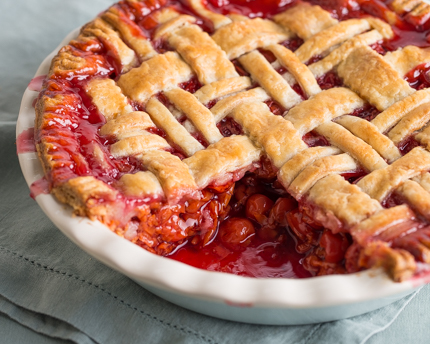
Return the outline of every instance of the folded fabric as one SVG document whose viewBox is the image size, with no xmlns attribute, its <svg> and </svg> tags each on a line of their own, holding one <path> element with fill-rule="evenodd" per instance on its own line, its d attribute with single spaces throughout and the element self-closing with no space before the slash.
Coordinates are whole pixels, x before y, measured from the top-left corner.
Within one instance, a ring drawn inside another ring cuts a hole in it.
<svg viewBox="0 0 430 344">
<path fill-rule="evenodd" d="M 35 202 L 29 196 L 29 190 L 20 172 L 14 146 L 14 126 L 0 124 L 0 170 L 3 180 L 0 186 L 0 215 L 0 312 L 28 328 L 49 337 L 65 339 L 78 343 L 211 343 L 323 343 L 341 342 L 364 343 L 374 334 L 390 325 L 415 294 L 409 296 L 386 307 L 358 317 L 323 324 L 296 326 L 262 326 L 236 323 L 208 317 L 183 309 L 155 296 L 121 274 L 105 266 L 84 252 L 67 239 L 46 217 Z"/>
</svg>

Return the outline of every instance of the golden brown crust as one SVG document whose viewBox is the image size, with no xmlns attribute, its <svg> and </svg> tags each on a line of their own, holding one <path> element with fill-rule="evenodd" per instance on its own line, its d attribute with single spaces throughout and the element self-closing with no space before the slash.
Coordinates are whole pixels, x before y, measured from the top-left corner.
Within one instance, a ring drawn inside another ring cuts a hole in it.
<svg viewBox="0 0 430 344">
<path fill-rule="evenodd" d="M 313 147 L 298 153 L 284 164 L 281 168 L 278 173 L 278 180 L 281 182 L 285 189 L 288 189 L 291 184 L 302 171 L 308 166 L 317 160 L 321 159 L 321 158 L 342 153 L 339 149 L 335 147 Z"/>
<path fill-rule="evenodd" d="M 234 93 L 243 91 L 251 86 L 251 81 L 249 77 L 245 77 L 236 77 L 225 79 L 220 80 L 204 86 L 195 92 L 194 95 L 202 104 L 206 104 L 211 101 Z"/>
<path fill-rule="evenodd" d="M 303 135 L 311 131 L 320 125 L 334 118 L 350 113 L 364 105 L 364 101 L 355 93 L 346 88 L 333 88 L 319 93 L 290 110 L 285 117 L 287 120 L 291 121 L 297 130 Z M 308 115 L 312 113 L 312 117 Z"/>
<path fill-rule="evenodd" d="M 250 140 L 245 136 L 231 136 L 226 137 L 214 144 L 209 146 L 206 150 L 202 150 L 198 152 L 191 157 L 183 160 L 184 163 L 188 165 L 198 187 L 203 188 L 212 183 L 221 185 L 225 184 L 233 179 L 232 173 L 249 166 L 254 162 L 259 160 L 261 154 L 261 150 L 254 146 Z"/>
<path fill-rule="evenodd" d="M 406 97 L 392 105 L 384 111 L 379 114 L 376 118 L 371 121 L 378 129 L 382 134 L 391 128 L 403 117 L 407 114 L 412 111 L 419 106 L 425 103 L 430 102 L 430 89 L 424 89 L 413 93 L 410 96 Z"/>
<path fill-rule="evenodd" d="M 81 32 L 81 35 L 88 36 L 94 36 L 98 38 L 104 45 L 109 47 L 113 54 L 117 56 L 122 66 L 122 73 L 128 70 L 132 67 L 138 63 L 137 59 L 134 51 L 127 46 L 119 36 L 117 32 L 113 30 L 111 26 L 101 18 L 97 18 L 85 26 L 84 26 Z M 78 40 L 81 38 L 80 36 Z"/>
<path fill-rule="evenodd" d="M 343 62 L 338 66 L 338 75 L 343 78 L 344 83 L 363 98 L 380 110 L 385 110 L 390 106 L 415 92 L 401 76 L 394 70 L 392 66 L 388 63 L 377 53 L 367 46 L 359 46 L 353 50 Z M 367 76 L 362 78 L 357 78 L 357 75 Z"/>
<path fill-rule="evenodd" d="M 212 35 L 212 39 L 226 52 L 229 59 L 233 59 L 258 48 L 283 41 L 289 38 L 289 34 L 273 22 L 259 18 L 248 20 L 234 22 L 220 28 Z"/>
<path fill-rule="evenodd" d="M 289 109 L 302 101 L 301 97 L 292 89 L 288 83 L 278 72 L 273 69 L 271 65 L 262 54 L 257 51 L 253 51 L 240 57 L 239 61 L 243 66 L 251 75 L 252 79 L 258 83 L 270 96 L 281 104 L 284 108 Z"/>
<path fill-rule="evenodd" d="M 383 159 L 373 148 L 373 147 L 366 143 L 361 139 L 355 136 L 350 132 L 338 124 L 331 122 L 327 122 L 316 128 L 316 132 L 324 136 L 333 145 L 348 153 L 360 163 L 367 171 L 371 171 L 386 167 L 387 163 Z"/>
<path fill-rule="evenodd" d="M 359 187 L 348 182 L 340 176 L 335 174 L 330 175 L 321 179 L 313 186 L 307 196 L 308 200 L 322 209 L 326 216 L 332 214 L 344 224 L 347 228 L 355 225 L 368 218 L 369 216 L 382 209 L 382 207 L 379 202 L 371 198 L 365 193 L 361 191 Z"/>
<path fill-rule="evenodd" d="M 205 138 L 210 143 L 214 143 L 223 138 L 223 137 L 217 127 L 213 116 L 210 110 L 208 109 L 198 101 L 194 95 L 179 88 L 176 88 L 165 92 L 166 95 L 173 104 L 183 113 L 184 113 L 197 129 Z"/>
<path fill-rule="evenodd" d="M 175 204 L 184 198 L 197 198 L 199 195 L 196 183 L 185 161 L 182 161 L 177 157 L 168 152 L 156 150 L 150 150 L 139 156 L 138 157 L 144 166 L 157 177 L 167 199 L 170 204 Z"/>
<path fill-rule="evenodd" d="M 262 102 L 267 100 L 270 98 L 262 88 L 258 87 L 253 89 L 223 98 L 222 100 L 218 101 L 216 105 L 210 109 L 214 116 L 216 124 L 224 118 L 230 113 L 234 110 L 234 108 L 242 104 L 249 102 L 261 101 Z"/>
<path fill-rule="evenodd" d="M 147 152 L 153 150 L 167 149 L 171 147 L 163 138 L 157 135 L 146 132 L 143 131 L 136 136 L 132 136 L 126 137 L 113 144 L 110 149 L 111 154 L 116 158 L 132 156 Z"/>
<path fill-rule="evenodd" d="M 383 39 L 383 36 L 376 30 L 372 30 L 359 35 L 358 35 L 350 39 L 345 42 L 338 48 L 329 53 L 326 57 L 319 61 L 310 65 L 309 68 L 315 77 L 319 77 L 324 75 L 324 74 L 337 67 L 349 54 L 354 49 L 359 46 L 366 45 L 370 45 L 375 43 Z"/>
<path fill-rule="evenodd" d="M 204 146 L 193 137 L 185 128 L 185 127 L 178 122 L 170 111 L 159 101 L 153 97 L 147 103 L 146 109 L 158 127 L 164 130 L 172 142 L 180 147 L 187 156 L 190 156 L 194 154 L 198 151 L 204 149 Z"/>
<path fill-rule="evenodd" d="M 177 53 L 172 52 L 168 52 L 162 55 L 158 55 L 142 63 L 140 67 L 133 69 L 119 78 L 118 85 L 122 90 L 125 95 L 138 102 L 142 103 L 146 103 L 150 97 L 161 91 L 176 87 L 179 83 L 187 81 L 191 77 L 192 72 L 189 66 L 181 59 Z"/>
<path fill-rule="evenodd" d="M 307 3 L 302 2 L 290 9 L 274 16 L 273 20 L 283 27 L 291 31 L 304 40 L 308 39 L 319 32 L 332 26 L 338 24 L 337 20 L 331 17 L 330 13 L 324 10 L 319 6 L 312 6 Z"/>
<path fill-rule="evenodd" d="M 258 147 L 262 147 L 275 166 L 279 168 L 289 159 L 299 152 L 304 150 L 308 147 L 301 139 L 300 135 L 290 122 L 285 120 L 281 116 L 277 116 L 271 113 L 270 109 L 264 103 L 258 102 L 250 102 L 237 106 L 231 114 L 235 121 L 241 125 L 245 133 Z"/>
<path fill-rule="evenodd" d="M 315 77 L 306 65 L 300 62 L 296 55 L 288 49 L 281 45 L 277 44 L 268 46 L 267 49 L 271 51 L 276 57 L 282 66 L 286 67 L 291 74 L 292 74 L 306 94 L 309 98 L 310 97 L 322 91 L 315 78 Z"/>
<path fill-rule="evenodd" d="M 347 129 L 353 134 L 367 143 L 385 159 L 390 163 L 394 162 L 396 160 L 401 157 L 401 153 L 394 143 L 388 138 L 384 135 L 379 132 L 377 127 L 370 122 L 360 118 L 354 116 L 346 115 L 336 119 L 335 121 Z"/>
<path fill-rule="evenodd" d="M 390 193 L 404 181 L 418 175 L 424 171 L 430 170 L 430 153 L 421 147 L 416 147 L 404 156 L 385 168 L 374 171 L 361 179 L 357 184 L 361 189 L 372 197 L 380 202 L 382 202 L 387 196 Z"/>
<path fill-rule="evenodd" d="M 137 132 L 141 132 L 147 129 L 155 126 L 148 114 L 144 112 L 140 111 L 136 111 L 121 115 L 116 117 L 116 118 L 109 121 L 103 126 L 100 129 L 100 134 L 106 136 L 113 136 L 119 139 L 122 139 L 127 137 L 136 135 Z"/>
<path fill-rule="evenodd" d="M 339 174 L 356 170 L 358 167 L 357 163 L 349 154 L 340 154 L 320 158 L 316 160 L 303 169 L 289 186 L 287 190 L 292 196 L 299 200 L 320 180 L 325 177 L 330 175 Z"/>
<path fill-rule="evenodd" d="M 135 23 L 130 20 L 117 8 L 114 6 L 100 16 L 118 31 L 121 35 L 124 40 L 138 55 L 142 61 L 150 58 L 156 55 L 157 53 L 152 46 L 151 42 L 144 37 L 140 29 Z M 136 31 L 142 34 L 136 36 Z"/>
<path fill-rule="evenodd" d="M 383 58 L 394 67 L 399 74 L 402 78 L 408 72 L 420 64 L 430 62 L 430 49 L 423 49 L 413 46 L 407 46 L 392 52 L 388 52 Z"/>
<path fill-rule="evenodd" d="M 92 79 L 86 86 L 86 93 L 92 98 L 92 102 L 96 105 L 99 111 L 103 114 L 107 121 L 113 119 L 117 116 L 126 114 L 132 112 L 133 110 L 126 97 L 122 94 L 121 90 L 112 79 L 105 78 L 103 79 Z M 110 99 L 107 103 L 106 99 Z"/>
<path fill-rule="evenodd" d="M 202 31 L 197 25 L 191 25 L 178 29 L 169 37 L 168 42 L 182 57 L 191 67 L 196 74 L 199 80 L 203 85 L 227 78 L 237 77 L 238 75 L 233 65 L 227 57 L 225 53 L 210 37 L 207 33 Z"/>
<path fill-rule="evenodd" d="M 390 247 L 388 243 L 380 241 L 375 241 L 366 246 L 360 257 L 362 266 L 367 268 L 374 267 L 383 267 L 389 276 L 396 282 L 401 282 L 410 278 L 414 273 L 416 269 L 416 264 L 414 258 L 411 253 L 402 249 L 394 249 Z"/>
<path fill-rule="evenodd" d="M 59 201 L 71 205 L 75 214 L 81 216 L 86 216 L 94 220 L 99 220 L 107 224 L 111 221 L 118 209 L 114 210 L 118 206 L 115 202 L 118 192 L 103 182 L 91 176 L 73 178 L 53 188 L 51 191 Z"/>
<path fill-rule="evenodd" d="M 118 183 L 118 187 L 122 190 L 125 195 L 135 197 L 143 197 L 148 196 L 155 197 L 160 196 L 160 197 L 164 196 L 163 190 L 160 183 L 156 177 L 152 172 L 146 171 L 140 171 L 134 174 L 125 174 L 119 179 Z"/>
<path fill-rule="evenodd" d="M 398 144 L 405 139 L 411 135 L 415 132 L 423 128 L 430 120 L 430 103 L 426 103 L 419 106 L 411 111 L 400 120 L 388 133 L 388 137 L 396 144 Z"/>
</svg>

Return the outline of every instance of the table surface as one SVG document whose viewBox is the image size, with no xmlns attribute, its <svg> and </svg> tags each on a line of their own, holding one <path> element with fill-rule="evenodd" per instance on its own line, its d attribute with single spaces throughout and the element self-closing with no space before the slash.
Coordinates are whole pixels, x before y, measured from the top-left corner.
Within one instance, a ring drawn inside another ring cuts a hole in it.
<svg viewBox="0 0 430 344">
<path fill-rule="evenodd" d="M 113 2 L 108 0 L 92 0 L 90 7 L 87 0 L 76 0 L 69 2 L 62 0 L 3 0 L 0 4 L 0 62 L 0 125 L 7 138 L 6 144 L 0 149 L 3 157 L 5 150 L 15 150 L 14 141 L 15 123 L 19 109 L 21 97 L 27 85 L 41 62 L 72 29 L 80 26 L 92 18 L 95 14 L 109 6 Z M 430 342 L 430 314 L 429 310 L 430 300 L 430 287 L 427 286 L 408 304 L 393 324 L 383 331 L 371 337 L 368 343 L 423 343 Z M 31 338 L 31 343 L 62 343 L 67 341 L 59 339 L 48 338 L 29 329 L 19 324 L 0 313 L 0 342 L 9 343 L 21 343 L 23 338 Z M 17 160 L 15 156 L 10 162 L 0 164 L 0 175 L 10 172 L 11 166 L 17 166 Z M 0 192 L 0 207 L 5 205 L 8 201 Z M 25 184 L 23 177 L 18 173 L 16 177 L 20 183 Z M 28 193 L 28 189 L 24 187 L 19 192 Z"/>
</svg>

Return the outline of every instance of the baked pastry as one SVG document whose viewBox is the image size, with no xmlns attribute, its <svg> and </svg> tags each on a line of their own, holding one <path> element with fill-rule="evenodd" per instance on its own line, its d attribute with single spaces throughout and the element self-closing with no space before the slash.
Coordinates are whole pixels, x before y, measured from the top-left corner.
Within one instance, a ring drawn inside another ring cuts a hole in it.
<svg viewBox="0 0 430 344">
<path fill-rule="evenodd" d="M 36 104 L 35 141 L 52 192 L 58 200 L 71 206 L 75 214 L 103 222 L 117 234 L 154 253 L 186 261 L 190 257 L 198 257 L 191 264 L 240 274 L 258 275 L 241 270 L 236 263 L 247 255 L 249 264 L 280 264 L 296 259 L 295 275 L 299 277 L 353 272 L 373 267 L 383 267 L 393 280 L 402 281 L 427 269 L 430 262 L 430 126 L 429 51 L 425 35 L 429 26 L 430 6 L 418 0 L 334 2 L 222 1 L 126 0 L 115 4 L 81 29 L 79 36 L 61 49 L 53 61 Z"/>
</svg>

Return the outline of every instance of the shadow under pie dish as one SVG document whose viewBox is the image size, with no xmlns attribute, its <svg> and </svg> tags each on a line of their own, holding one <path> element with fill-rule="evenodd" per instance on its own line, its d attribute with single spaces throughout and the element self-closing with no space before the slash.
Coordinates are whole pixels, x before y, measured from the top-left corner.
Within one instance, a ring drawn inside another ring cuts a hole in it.
<svg viewBox="0 0 430 344">
<path fill-rule="evenodd" d="M 380 267 L 395 281 L 408 281 L 392 287 L 390 295 L 411 289 L 426 280 L 429 260 L 430 154 L 427 149 L 430 96 L 427 71 L 430 57 L 426 42 L 428 5 L 418 2 L 320 3 L 293 2 L 286 4 L 233 1 L 227 3 L 123 1 L 108 9 L 82 28 L 79 34 L 55 55 L 36 102 L 35 143 L 49 188 L 56 199 L 71 206 L 75 214 L 100 221 L 120 236 L 149 251 L 205 269 L 267 279 L 277 285 L 274 277 L 288 278 L 334 275 L 332 281 L 347 278 L 344 274 Z M 243 277 L 225 275 L 240 283 Z M 255 300 L 235 305 L 259 304 Z M 346 297 L 350 304 L 359 300 Z M 376 283 L 385 277 L 372 277 Z"/>
</svg>

